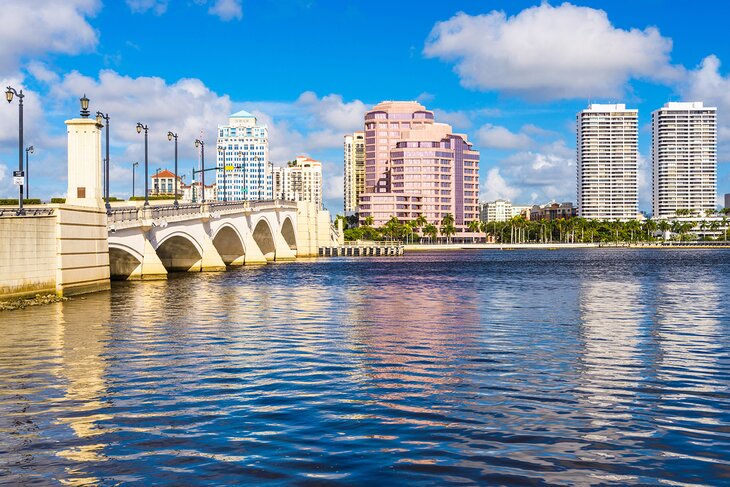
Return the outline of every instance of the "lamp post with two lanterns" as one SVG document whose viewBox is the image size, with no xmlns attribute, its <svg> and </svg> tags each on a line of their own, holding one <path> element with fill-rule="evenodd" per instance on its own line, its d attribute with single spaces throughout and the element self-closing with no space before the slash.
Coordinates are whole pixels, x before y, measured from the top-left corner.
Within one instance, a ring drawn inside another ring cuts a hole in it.
<svg viewBox="0 0 730 487">
<path fill-rule="evenodd" d="M 109 195 L 110 181 L 109 183 L 110 151 L 109 145 L 110 133 L 110 119 L 109 114 L 105 114 L 101 112 L 97 111 L 96 115 L 97 125 L 100 127 L 104 126 L 102 120 L 106 122 L 105 126 L 106 132 L 106 155 L 104 169 L 105 180 L 104 195 L 107 214 L 109 214 L 111 210 Z"/>
<path fill-rule="evenodd" d="M 199 171 L 201 174 L 201 203 L 205 203 L 205 169 L 204 154 L 205 156 L 204 147 L 204 141 L 197 139 L 195 141 L 195 148 L 201 147 L 201 171 Z"/>
<path fill-rule="evenodd" d="M 167 137 L 169 142 L 174 140 L 175 144 L 175 155 L 174 162 L 175 166 L 174 173 L 174 206 L 176 209 L 179 205 L 178 200 L 178 134 L 168 131 Z"/>
<path fill-rule="evenodd" d="M 25 198 L 29 200 L 29 154 L 34 154 L 34 146 L 31 145 L 25 149 L 26 156 L 25 159 L 25 190 L 26 194 Z"/>
</svg>

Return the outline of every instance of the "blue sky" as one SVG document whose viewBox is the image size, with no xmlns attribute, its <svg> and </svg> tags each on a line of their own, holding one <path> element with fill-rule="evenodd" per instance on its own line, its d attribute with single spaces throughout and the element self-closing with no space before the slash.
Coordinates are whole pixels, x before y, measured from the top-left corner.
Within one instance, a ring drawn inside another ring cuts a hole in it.
<svg viewBox="0 0 730 487">
<path fill-rule="evenodd" d="M 730 86 L 728 71 L 730 44 L 725 33 L 729 7 L 720 0 L 689 7 L 682 1 L 589 1 L 571 4 L 522 1 L 425 2 L 421 1 L 211 0 L 115 0 L 5 0 L 0 11 L 0 83 L 23 88 L 27 94 L 26 144 L 36 146 L 31 168 L 31 196 L 47 198 L 65 193 L 66 158 L 64 120 L 77 115 L 79 97 L 86 92 L 94 109 L 109 112 L 112 118 L 112 194 L 125 197 L 131 192 L 131 163 L 143 158 L 142 138 L 133 130 L 137 120 L 150 125 L 151 168 L 172 166 L 172 146 L 164 137 L 169 129 L 180 133 L 181 171 L 189 173 L 197 158 L 192 141 L 202 134 L 214 146 L 214 130 L 233 110 L 249 109 L 269 125 L 272 160 L 278 164 L 304 153 L 324 162 L 325 205 L 335 212 L 342 210 L 342 134 L 360 128 L 365 109 L 384 99 L 417 99 L 471 139 L 481 152 L 481 199 L 507 197 L 516 202 L 575 201 L 575 113 L 591 102 L 620 102 L 640 110 L 641 208 L 648 210 L 651 196 L 649 166 L 650 112 L 668 101 L 701 100 L 719 109 L 719 144 L 718 193 L 730 192 Z M 17 164 L 17 104 L 0 108 L 0 196 L 15 196 L 10 174 Z"/>
</svg>

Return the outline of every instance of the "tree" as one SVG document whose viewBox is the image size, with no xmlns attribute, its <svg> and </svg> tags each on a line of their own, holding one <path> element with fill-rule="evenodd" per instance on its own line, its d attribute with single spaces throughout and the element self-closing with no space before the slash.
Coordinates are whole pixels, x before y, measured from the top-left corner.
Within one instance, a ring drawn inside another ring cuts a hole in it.
<svg viewBox="0 0 730 487">
<path fill-rule="evenodd" d="M 481 228 L 481 222 L 479 221 L 472 221 L 468 223 L 467 227 L 470 232 L 476 233 L 480 232 Z M 473 237 L 473 243 L 475 243 L 475 237 Z"/>
<path fill-rule="evenodd" d="M 437 227 L 434 225 L 429 223 L 424 226 L 423 230 L 424 234 L 428 236 L 429 238 L 429 243 L 432 243 L 435 238 L 437 237 L 438 231 Z"/>
<path fill-rule="evenodd" d="M 454 225 L 455 220 L 453 216 L 449 213 L 444 216 L 441 223 L 442 225 L 440 230 L 441 234 L 445 236 L 447 240 L 447 243 L 450 243 L 450 237 L 456 233 L 456 229 Z"/>
</svg>

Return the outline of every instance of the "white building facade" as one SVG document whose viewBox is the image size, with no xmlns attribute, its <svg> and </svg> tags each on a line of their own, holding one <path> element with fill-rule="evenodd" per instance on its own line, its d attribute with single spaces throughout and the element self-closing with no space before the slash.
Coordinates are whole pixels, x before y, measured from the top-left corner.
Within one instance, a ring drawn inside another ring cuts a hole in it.
<svg viewBox="0 0 730 487">
<path fill-rule="evenodd" d="M 670 102 L 652 113 L 652 158 L 653 214 L 654 218 L 673 217 L 678 209 L 699 212 L 715 209 L 717 204 L 717 138 L 716 107 L 704 107 L 703 102 Z"/>
<path fill-rule="evenodd" d="M 216 185 L 218 189 L 218 199 L 229 201 L 256 200 L 268 200 L 273 199 L 273 181 L 271 167 L 269 163 L 268 130 L 266 125 L 258 124 L 256 117 L 247 111 L 240 111 L 230 116 L 228 125 L 218 126 Z"/>
<path fill-rule="evenodd" d="M 529 221 L 530 215 L 531 205 L 514 205 L 508 200 L 497 200 L 489 202 L 484 202 L 480 204 L 480 220 L 486 222 L 502 222 L 507 221 L 516 216 L 525 216 Z"/>
<path fill-rule="evenodd" d="M 625 104 L 592 104 L 577 114 L 577 186 L 578 216 L 589 219 L 631 220 L 636 218 L 638 213 L 638 109 L 626 109 Z"/>
<path fill-rule="evenodd" d="M 358 199 L 359 195 L 365 192 L 365 132 L 359 131 L 344 136 L 344 209 L 345 213 L 353 213 L 358 211 Z"/>
<path fill-rule="evenodd" d="M 322 179 L 322 167 L 320 162 L 304 156 L 298 156 L 295 160 L 290 162 L 284 167 L 273 167 L 274 194 L 274 198 L 292 201 L 306 201 L 314 203 L 321 209 L 323 204 Z"/>
</svg>

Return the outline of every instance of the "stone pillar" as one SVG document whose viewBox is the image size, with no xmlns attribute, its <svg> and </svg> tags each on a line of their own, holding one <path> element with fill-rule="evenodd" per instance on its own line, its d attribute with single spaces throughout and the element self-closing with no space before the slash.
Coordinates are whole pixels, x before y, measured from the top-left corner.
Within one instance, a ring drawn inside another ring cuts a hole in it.
<svg viewBox="0 0 730 487">
<path fill-rule="evenodd" d="M 164 280 L 168 278 L 168 273 L 158 256 L 146 234 L 142 236 L 144 240 L 143 260 L 130 277 L 130 279 L 153 280 Z"/>
<path fill-rule="evenodd" d="M 101 128 L 97 123 L 95 119 L 85 118 L 66 120 L 68 139 L 68 180 L 66 204 L 77 206 L 100 208 L 104 207 L 102 192 Z"/>
<path fill-rule="evenodd" d="M 202 248 L 202 256 L 200 270 L 205 272 L 208 271 L 226 271 L 226 266 L 212 241 L 207 234 L 203 232 L 203 236 L 199 243 Z"/>
</svg>

